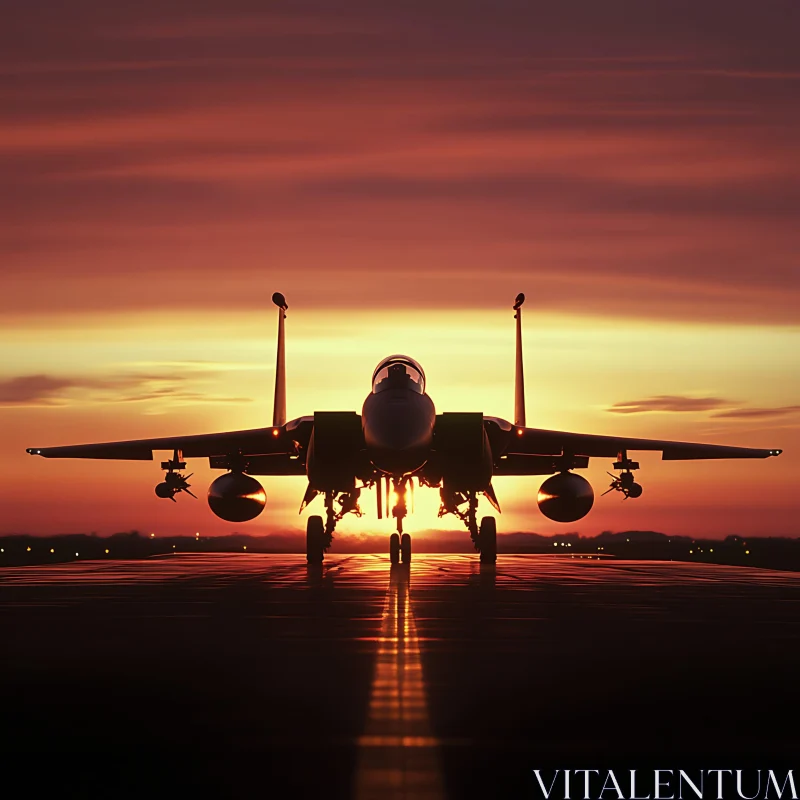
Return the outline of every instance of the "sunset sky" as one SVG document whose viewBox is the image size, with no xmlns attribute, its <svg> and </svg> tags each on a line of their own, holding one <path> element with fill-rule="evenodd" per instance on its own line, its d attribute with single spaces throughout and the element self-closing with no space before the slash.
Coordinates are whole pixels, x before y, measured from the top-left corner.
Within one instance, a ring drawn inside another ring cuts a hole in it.
<svg viewBox="0 0 800 800">
<path fill-rule="evenodd" d="M 152 2 L 113 4 L 94 2 L 17 4 L 0 29 L 0 348 L 0 533 L 35 533 L 138 530 L 167 534 L 274 533 L 305 529 L 297 510 L 305 487 L 303 478 L 264 478 L 269 507 L 255 522 L 235 527 L 213 516 L 203 498 L 214 473 L 201 461 L 190 463 L 200 501 L 164 502 L 152 492 L 161 475 L 157 463 L 44 460 L 25 455 L 26 447 L 260 427 L 270 423 L 276 328 L 273 290 L 287 296 L 288 416 L 361 407 L 374 366 L 385 354 L 404 352 L 422 362 L 437 410 L 471 410 L 513 417 L 513 298 L 526 292 L 524 333 L 529 426 L 785 449 L 778 460 L 680 463 L 642 455 L 642 499 L 598 498 L 588 518 L 567 527 L 548 521 L 535 506 L 540 478 L 497 479 L 500 533 L 649 529 L 687 535 L 800 535 L 800 6 L 795 2 L 508 2 L 322 3 Z M 436 519 L 437 495 L 419 492 L 410 530 L 464 530 L 456 518 Z M 391 522 L 375 522 L 373 496 L 364 497 L 365 518 L 341 522 L 343 535 L 389 534 Z M 586 474 L 598 495 L 607 487 L 610 463 L 594 460 Z"/>
</svg>

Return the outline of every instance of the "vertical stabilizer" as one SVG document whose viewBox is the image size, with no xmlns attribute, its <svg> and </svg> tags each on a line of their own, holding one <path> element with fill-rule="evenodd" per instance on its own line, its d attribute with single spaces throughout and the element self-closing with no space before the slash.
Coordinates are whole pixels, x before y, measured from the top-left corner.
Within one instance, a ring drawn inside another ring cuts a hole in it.
<svg viewBox="0 0 800 800">
<path fill-rule="evenodd" d="M 516 363 L 515 386 L 515 408 L 514 412 L 515 424 L 520 427 L 525 427 L 526 423 L 522 348 L 521 309 L 525 299 L 524 293 L 517 294 L 514 306 L 516 323 Z"/>
<path fill-rule="evenodd" d="M 275 292 L 271 298 L 279 309 L 278 326 L 278 335 L 273 414 L 273 427 L 283 426 L 286 421 L 286 388 L 285 365 L 285 321 L 288 305 L 283 294 Z"/>
</svg>

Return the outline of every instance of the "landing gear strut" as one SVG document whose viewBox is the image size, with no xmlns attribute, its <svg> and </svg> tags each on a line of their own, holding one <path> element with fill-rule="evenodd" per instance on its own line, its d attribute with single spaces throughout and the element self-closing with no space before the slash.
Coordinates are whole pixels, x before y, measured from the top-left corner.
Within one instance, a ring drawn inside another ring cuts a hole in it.
<svg viewBox="0 0 800 800">
<path fill-rule="evenodd" d="M 627 451 L 623 450 L 618 454 L 618 461 L 613 464 L 614 470 L 623 470 L 619 476 L 612 473 L 607 473 L 612 479 L 609 489 L 604 492 L 603 496 L 612 491 L 620 491 L 626 498 L 637 498 L 641 496 L 643 492 L 642 486 L 638 483 L 634 481 L 633 471 L 639 469 L 639 463 L 629 459 L 627 455 Z"/>
<path fill-rule="evenodd" d="M 406 493 L 407 495 L 407 480 L 404 478 L 393 480 L 395 490 L 397 497 L 397 502 L 392 509 L 392 515 L 396 520 L 398 534 L 403 534 L 403 520 L 407 514 Z"/>
<path fill-rule="evenodd" d="M 447 491 L 444 486 L 440 491 L 441 504 L 438 516 L 441 517 L 449 513 L 453 514 L 463 521 L 469 532 L 476 551 L 480 550 L 479 542 L 480 534 L 477 519 L 477 509 L 478 501 L 476 492 Z M 458 507 L 467 502 L 467 510 L 463 511 Z"/>
</svg>

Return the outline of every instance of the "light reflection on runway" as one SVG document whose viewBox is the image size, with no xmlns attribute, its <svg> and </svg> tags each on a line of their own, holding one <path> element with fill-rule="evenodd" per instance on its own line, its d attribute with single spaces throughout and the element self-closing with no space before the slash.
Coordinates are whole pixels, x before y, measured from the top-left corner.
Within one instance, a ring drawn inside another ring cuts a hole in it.
<svg viewBox="0 0 800 800">
<path fill-rule="evenodd" d="M 0 585 L 106 584 L 113 585 L 128 582 L 156 584 L 168 581 L 197 578 L 219 582 L 240 580 L 244 577 L 262 575 L 265 580 L 294 583 L 302 576 L 310 583 L 337 575 L 360 583 L 385 581 L 389 568 L 388 558 L 378 555 L 331 555 L 321 567 L 308 566 L 302 555 L 256 554 L 225 554 L 178 554 L 131 561 L 103 560 L 0 568 Z M 739 585 L 777 585 L 800 582 L 799 573 L 702 563 L 579 559 L 546 555 L 504 555 L 499 558 L 496 567 L 483 573 L 499 585 L 510 582 L 543 580 L 567 584 L 604 581 L 649 585 L 709 582 L 733 583 Z M 416 556 L 411 569 L 415 583 L 449 583 L 480 574 L 480 563 L 473 555 L 430 554 Z"/>
<path fill-rule="evenodd" d="M 410 572 L 406 565 L 396 565 L 391 568 L 378 645 L 378 650 L 364 735 L 359 740 L 359 753 L 355 784 L 356 800 L 379 800 L 383 798 L 417 798 L 435 800 L 443 796 L 443 790 L 437 740 L 432 734 L 428 715 L 425 683 L 421 663 L 419 642 L 410 595 Z"/>
</svg>

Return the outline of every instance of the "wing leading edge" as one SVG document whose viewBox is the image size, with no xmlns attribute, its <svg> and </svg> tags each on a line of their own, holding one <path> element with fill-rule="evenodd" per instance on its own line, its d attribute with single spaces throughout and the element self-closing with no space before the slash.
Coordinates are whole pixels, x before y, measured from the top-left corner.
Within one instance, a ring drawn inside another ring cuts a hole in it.
<svg viewBox="0 0 800 800">
<path fill-rule="evenodd" d="M 763 459 L 780 455 L 783 450 L 753 448 L 651 439 L 585 434 L 514 426 L 506 420 L 486 416 L 484 420 L 490 433 L 500 446 L 498 474 L 541 474 L 526 471 L 526 461 L 530 458 L 532 468 L 539 469 L 543 458 L 573 457 L 577 459 L 587 459 L 591 457 L 618 457 L 621 453 L 631 451 L 653 451 L 662 453 L 662 460 L 730 459 L 735 458 Z M 504 466 L 514 470 L 508 472 Z"/>
<path fill-rule="evenodd" d="M 27 454 L 50 458 L 71 458 L 125 460 L 153 460 L 153 452 L 161 450 L 178 450 L 184 458 L 199 457 L 222 457 L 234 454 L 245 456 L 278 455 L 296 455 L 298 448 L 306 449 L 313 424 L 313 417 L 300 417 L 281 426 L 229 432 L 77 445 L 37 448 L 27 448 Z"/>
</svg>

